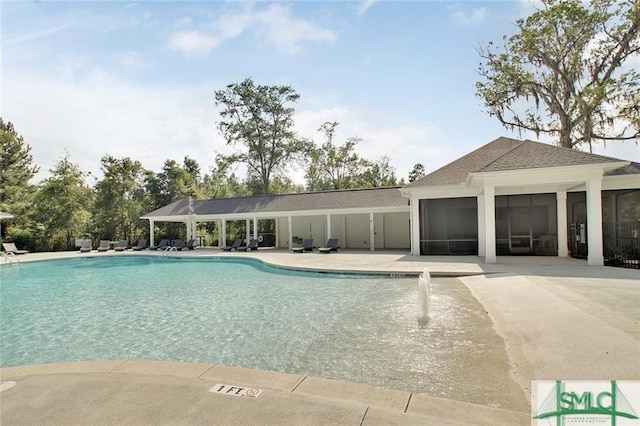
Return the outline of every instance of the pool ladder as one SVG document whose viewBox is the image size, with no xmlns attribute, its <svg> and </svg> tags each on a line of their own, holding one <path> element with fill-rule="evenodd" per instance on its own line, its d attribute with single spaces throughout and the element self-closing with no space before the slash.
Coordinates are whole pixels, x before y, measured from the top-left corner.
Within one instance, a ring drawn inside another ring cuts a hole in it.
<svg viewBox="0 0 640 426">
<path fill-rule="evenodd" d="M 177 253 L 177 247 L 173 246 L 172 246 L 165 248 L 163 251 L 162 256 L 166 256 L 168 257 L 173 253 Z"/>
<path fill-rule="evenodd" d="M 20 263 L 20 259 L 17 257 L 15 253 L 11 252 L 0 252 L 3 256 L 5 260 L 5 263 L 8 262 L 12 265 L 14 261 L 17 261 L 19 263 Z"/>
</svg>

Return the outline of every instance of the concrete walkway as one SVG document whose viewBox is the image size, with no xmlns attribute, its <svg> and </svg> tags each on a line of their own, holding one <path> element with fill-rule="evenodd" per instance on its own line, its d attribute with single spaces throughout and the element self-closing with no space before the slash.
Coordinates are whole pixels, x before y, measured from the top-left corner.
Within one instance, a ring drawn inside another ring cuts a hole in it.
<svg viewBox="0 0 640 426">
<path fill-rule="evenodd" d="M 12 367 L 0 370 L 0 417 L 1 424 L 245 424 L 366 425 L 389 424 L 470 424 L 505 425 L 530 424 L 531 412 L 516 412 L 399 391 L 309 377 L 213 365 L 130 361 L 105 361 L 101 362 Z M 226 256 L 251 257 L 279 267 L 347 272 L 370 272 L 394 275 L 416 275 L 428 267 L 433 275 L 458 276 L 485 308 L 499 334 L 504 339 L 510 362 L 510 374 L 528 396 L 532 379 L 596 379 L 640 380 L 640 271 L 586 266 L 585 261 L 547 257 L 498 258 L 496 265 L 485 265 L 476 257 L 419 257 L 397 252 L 366 252 L 344 251 L 328 254 L 311 253 L 297 254 L 275 250 L 262 250 L 250 253 L 223 253 L 212 248 L 178 254 L 184 256 Z M 34 254 L 20 258 L 23 262 L 40 259 L 85 256 L 77 253 Z M 248 387 L 263 390 L 257 398 L 231 396 L 237 389 Z M 209 391 L 224 384 L 234 386 L 228 393 L 214 393 Z M 89 256 L 110 256 L 114 253 L 94 253 Z M 141 252 L 155 257 L 160 253 Z"/>
</svg>

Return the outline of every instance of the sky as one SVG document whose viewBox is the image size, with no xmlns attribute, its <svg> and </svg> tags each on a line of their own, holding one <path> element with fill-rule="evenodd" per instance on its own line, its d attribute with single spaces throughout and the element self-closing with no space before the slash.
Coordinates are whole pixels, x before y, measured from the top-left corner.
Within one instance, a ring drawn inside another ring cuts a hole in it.
<svg viewBox="0 0 640 426">
<path fill-rule="evenodd" d="M 325 140 L 318 129 L 324 122 L 339 122 L 334 141 L 337 145 L 354 136 L 363 139 L 355 148 L 360 156 L 373 161 L 387 155 L 399 178 L 406 179 L 415 163 L 422 163 L 428 173 L 501 136 L 536 140 L 535 135 L 505 130 L 496 119 L 488 116 L 475 92 L 479 64 L 478 47 L 514 33 L 516 20 L 532 13 L 534 5 L 526 0 L 500 1 L 294 1 L 290 2 L 242 1 L 1 1 L 1 70 L 0 115 L 22 135 L 41 171 L 34 181 L 48 177 L 49 171 L 65 154 L 84 171 L 101 178 L 101 157 L 108 155 L 140 161 L 145 169 L 160 172 L 165 160 L 172 159 L 181 164 L 186 155 L 197 160 L 203 173 L 209 173 L 217 153 L 233 152 L 217 129 L 221 108 L 215 105 L 214 92 L 250 77 L 258 85 L 290 85 L 301 98 L 295 105 L 295 132 L 320 144 Z M 631 142 L 596 146 L 593 152 L 640 163 L 640 148 Z M 302 169 L 289 169 L 295 183 L 304 184 Z"/>
</svg>

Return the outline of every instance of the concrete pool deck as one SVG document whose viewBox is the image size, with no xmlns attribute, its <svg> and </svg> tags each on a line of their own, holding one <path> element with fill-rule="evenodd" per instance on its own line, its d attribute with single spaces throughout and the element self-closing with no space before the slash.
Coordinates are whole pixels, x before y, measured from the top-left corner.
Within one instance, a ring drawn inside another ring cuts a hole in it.
<svg viewBox="0 0 640 426">
<path fill-rule="evenodd" d="M 208 364 L 171 363 L 148 361 L 103 361 L 0 368 L 0 379 L 5 383 L 16 382 L 14 387 L 0 392 L 0 420 L 3 424 L 167 424 L 344 424 L 349 425 L 406 424 L 531 424 L 531 411 L 512 411 L 406 392 L 317 378 Z M 345 272 L 373 272 L 394 275 L 416 275 L 428 267 L 433 275 L 458 276 L 488 313 L 499 335 L 504 339 L 510 365 L 509 375 L 529 398 L 531 380 L 640 380 L 640 271 L 588 266 L 581 260 L 550 257 L 499 257 L 496 265 L 484 265 L 478 257 L 420 257 L 398 252 L 372 252 L 342 250 L 331 254 L 308 253 L 298 254 L 275 250 L 261 250 L 249 253 L 223 253 L 218 249 L 200 249 L 178 254 L 184 256 L 216 256 L 251 257 L 280 267 Z M 263 390 L 258 398 L 245 398 L 209 392 L 217 383 Z M 34 253 L 21 257 L 21 261 L 88 256 L 74 252 L 49 254 Z M 109 256 L 115 254 L 91 252 L 90 256 Z M 141 252 L 155 257 L 161 253 Z M 128 251 L 125 255 L 141 253 Z"/>
</svg>

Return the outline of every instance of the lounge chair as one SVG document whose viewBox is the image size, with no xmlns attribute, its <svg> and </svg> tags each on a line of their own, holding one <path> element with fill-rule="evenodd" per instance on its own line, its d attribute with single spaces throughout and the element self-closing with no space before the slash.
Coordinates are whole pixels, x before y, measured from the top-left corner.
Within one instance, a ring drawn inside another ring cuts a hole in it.
<svg viewBox="0 0 640 426">
<path fill-rule="evenodd" d="M 244 251 L 246 252 L 248 250 L 258 250 L 258 240 L 254 239 L 250 239 L 250 242 L 248 246 L 241 246 L 237 248 L 237 251 Z"/>
<path fill-rule="evenodd" d="M 171 241 L 171 246 L 176 248 L 176 249 L 181 251 L 183 247 L 183 240 L 181 239 L 176 239 Z"/>
<path fill-rule="evenodd" d="M 91 252 L 92 250 L 92 240 L 88 239 L 84 239 L 82 245 L 80 248 L 80 252 L 83 253 Z"/>
<path fill-rule="evenodd" d="M 152 246 L 148 248 L 151 250 L 161 250 L 166 248 L 170 246 L 170 240 L 168 239 L 161 239 L 159 244 L 156 246 Z"/>
<path fill-rule="evenodd" d="M 244 240 L 242 239 L 236 239 L 231 246 L 224 246 L 221 248 L 223 251 L 227 251 L 238 250 L 238 249 L 242 244 Z"/>
<path fill-rule="evenodd" d="M 131 248 L 135 251 L 140 251 L 147 248 L 147 240 L 145 239 L 139 239 L 139 240 L 136 246 L 134 246 Z"/>
<path fill-rule="evenodd" d="M 116 252 L 117 251 L 124 251 L 128 248 L 129 244 L 128 239 L 123 239 L 125 240 L 120 240 L 119 244 L 114 248 Z"/>
<path fill-rule="evenodd" d="M 109 250 L 110 248 L 110 244 L 109 240 L 100 240 L 99 246 L 97 247 L 97 251 L 100 252 L 105 252 Z"/>
<path fill-rule="evenodd" d="M 305 239 L 304 238 L 302 247 L 294 247 L 292 248 L 292 252 L 297 253 L 302 253 L 306 251 L 313 251 L 313 239 Z"/>
<path fill-rule="evenodd" d="M 15 243 L 2 243 L 3 248 L 5 252 L 10 253 L 12 253 L 16 255 L 29 253 L 29 251 L 27 250 L 21 250 L 16 248 Z"/>
<path fill-rule="evenodd" d="M 195 250 L 196 245 L 195 240 L 196 239 L 189 239 L 186 246 L 188 250 Z"/>
<path fill-rule="evenodd" d="M 338 244 L 338 239 L 336 238 L 330 238 L 327 242 L 327 243 L 326 247 L 322 247 L 318 249 L 320 253 L 323 253 L 327 254 L 333 251 L 337 252 L 339 247 Z"/>
</svg>

